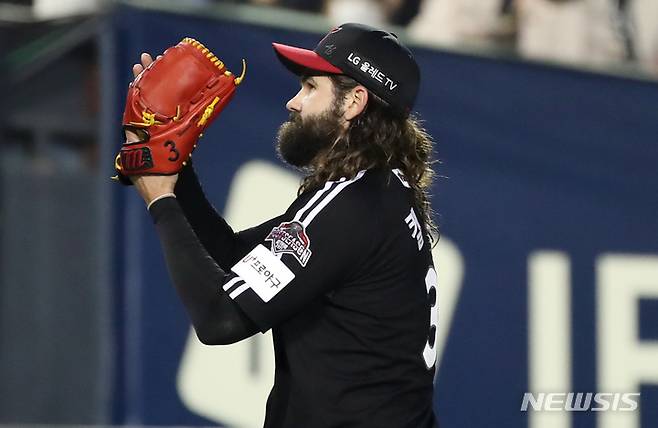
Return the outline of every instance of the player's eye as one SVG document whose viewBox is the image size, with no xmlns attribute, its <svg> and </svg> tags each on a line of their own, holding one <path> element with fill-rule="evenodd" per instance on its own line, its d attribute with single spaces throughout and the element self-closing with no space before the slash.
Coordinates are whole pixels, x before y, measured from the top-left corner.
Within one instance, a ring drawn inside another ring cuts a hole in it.
<svg viewBox="0 0 658 428">
<path fill-rule="evenodd" d="M 313 81 L 311 77 L 303 77 L 300 81 L 300 82 L 302 89 L 315 89 L 316 85 L 314 81 Z"/>
</svg>

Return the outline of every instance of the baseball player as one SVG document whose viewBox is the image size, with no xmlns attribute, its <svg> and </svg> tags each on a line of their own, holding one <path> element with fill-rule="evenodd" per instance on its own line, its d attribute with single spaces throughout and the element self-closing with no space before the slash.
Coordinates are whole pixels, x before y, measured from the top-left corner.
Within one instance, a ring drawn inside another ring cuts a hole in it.
<svg viewBox="0 0 658 428">
<path fill-rule="evenodd" d="M 244 76 L 236 77 L 203 45 L 188 38 L 154 61 L 146 54 L 133 70 L 137 77 L 130 87 L 123 124 L 128 138 L 115 162 L 121 181 L 133 184 L 145 201 L 157 229 L 172 281 L 202 342 L 209 345 L 231 344 L 272 328 L 276 366 L 274 384 L 267 403 L 265 428 L 361 427 L 428 428 L 436 426 L 433 403 L 437 318 L 437 278 L 431 255 L 434 228 L 427 194 L 431 180 L 431 140 L 410 114 L 418 91 L 420 72 L 411 52 L 391 33 L 358 24 L 345 24 L 330 31 L 313 50 L 273 43 L 275 53 L 284 66 L 300 78 L 301 88 L 286 104 L 291 116 L 278 130 L 277 149 L 281 160 L 304 174 L 297 197 L 283 214 L 252 228 L 235 233 L 208 202 L 188 160 L 200 134 L 228 102 Z M 189 79 L 172 79 L 184 73 Z"/>
</svg>

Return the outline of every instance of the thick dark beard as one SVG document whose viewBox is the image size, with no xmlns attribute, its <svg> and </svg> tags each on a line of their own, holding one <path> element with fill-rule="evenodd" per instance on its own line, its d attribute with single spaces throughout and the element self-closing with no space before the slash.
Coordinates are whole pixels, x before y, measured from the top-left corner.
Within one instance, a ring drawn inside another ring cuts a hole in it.
<svg viewBox="0 0 658 428">
<path fill-rule="evenodd" d="M 327 111 L 302 120 L 300 113 L 292 112 L 288 120 L 281 125 L 277 134 L 277 153 L 284 162 L 299 169 L 310 169 L 314 160 L 318 154 L 332 146 L 341 134 L 340 113 L 338 109 L 334 107 Z"/>
</svg>

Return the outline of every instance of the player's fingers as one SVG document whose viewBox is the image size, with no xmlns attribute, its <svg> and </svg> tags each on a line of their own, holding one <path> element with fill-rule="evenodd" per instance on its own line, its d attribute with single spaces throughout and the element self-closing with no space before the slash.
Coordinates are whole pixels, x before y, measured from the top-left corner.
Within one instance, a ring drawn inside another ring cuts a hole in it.
<svg viewBox="0 0 658 428">
<path fill-rule="evenodd" d="M 144 67 L 145 68 L 149 66 L 153 61 L 153 60 L 150 54 L 146 53 L 142 53 L 140 58 L 141 62 Z"/>
<path fill-rule="evenodd" d="M 132 70 L 134 77 L 136 77 L 143 71 L 144 67 L 140 64 L 134 64 L 132 68 Z"/>
</svg>

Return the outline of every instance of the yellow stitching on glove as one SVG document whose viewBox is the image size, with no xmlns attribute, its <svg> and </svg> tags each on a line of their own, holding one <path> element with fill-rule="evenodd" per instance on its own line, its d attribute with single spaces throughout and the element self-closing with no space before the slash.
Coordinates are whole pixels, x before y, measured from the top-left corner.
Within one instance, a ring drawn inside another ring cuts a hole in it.
<svg viewBox="0 0 658 428">
<path fill-rule="evenodd" d="M 177 105 L 177 110 L 176 115 L 171 119 L 174 121 L 176 121 L 180 119 L 180 105 Z"/>
<path fill-rule="evenodd" d="M 245 59 L 242 59 L 242 66 L 243 66 L 241 75 L 233 80 L 236 86 L 240 84 L 243 80 L 245 76 L 246 72 L 246 67 L 247 67 Z"/>
<path fill-rule="evenodd" d="M 163 123 L 155 120 L 155 113 L 148 113 L 147 111 L 143 111 L 142 115 L 143 117 L 144 122 L 129 122 L 130 125 L 137 126 L 142 126 L 149 127 L 153 125 L 159 125 Z"/>
<path fill-rule="evenodd" d="M 203 114 L 201 119 L 198 121 L 197 126 L 200 127 L 206 124 L 207 121 L 212 114 L 216 105 L 220 100 L 220 98 L 219 97 L 215 97 L 213 101 L 207 106 Z"/>
<path fill-rule="evenodd" d="M 189 37 L 185 37 L 182 41 L 182 43 L 190 44 L 199 50 L 215 65 L 220 69 L 224 67 L 223 62 L 216 57 L 212 52 L 201 43 L 194 39 Z"/>
</svg>

